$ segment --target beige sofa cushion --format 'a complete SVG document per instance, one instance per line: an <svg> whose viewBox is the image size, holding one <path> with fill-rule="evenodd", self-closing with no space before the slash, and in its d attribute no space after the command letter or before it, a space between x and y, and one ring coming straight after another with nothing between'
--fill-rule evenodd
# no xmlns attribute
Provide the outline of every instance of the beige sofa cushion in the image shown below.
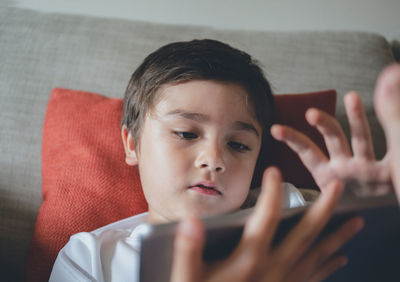
<svg viewBox="0 0 400 282"><path fill-rule="evenodd" d="M376 77L383 67L394 60L390 46L384 37L374 34L351 32L265 32L228 31L189 26L176 26L58 14L48 14L8 7L1 5L0 11L0 161L0 263L14 282L21 279L25 255L32 233L37 212L41 202L41 141L43 120L50 91L56 86L102 93L112 97L122 97L130 75L147 54L165 43L196 38L215 38L229 43L250 53L262 63L276 93L310 92L325 89L336 89L338 93L338 117L343 123L344 115L341 98L347 90L357 90L362 94L378 145L379 156L384 152L383 140L372 111L372 95Z"/></svg>

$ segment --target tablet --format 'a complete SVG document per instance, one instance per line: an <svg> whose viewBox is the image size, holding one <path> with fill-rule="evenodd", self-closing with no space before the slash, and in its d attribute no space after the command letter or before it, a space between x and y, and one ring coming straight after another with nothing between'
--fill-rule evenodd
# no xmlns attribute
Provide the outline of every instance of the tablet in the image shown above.
<svg viewBox="0 0 400 282"><path fill-rule="evenodd" d="M361 232L351 239L340 251L350 259L347 266L341 269L331 276L327 281L400 281L400 273L396 270L400 269L400 212L395 194L390 193L385 195L356 197L345 197L338 206L333 216L317 240L321 239L335 230L347 219L355 215L362 215L365 221L365 225ZM163 224L151 225L147 232L141 236L140 282L169 281L172 263L174 238L177 222ZM206 231L206 242L203 256L206 261L216 261L228 256L233 250L240 240L244 224L254 208L250 208L232 213L214 216L203 219ZM307 207L283 210L282 218L274 238L274 245L280 242L302 216Z"/></svg>

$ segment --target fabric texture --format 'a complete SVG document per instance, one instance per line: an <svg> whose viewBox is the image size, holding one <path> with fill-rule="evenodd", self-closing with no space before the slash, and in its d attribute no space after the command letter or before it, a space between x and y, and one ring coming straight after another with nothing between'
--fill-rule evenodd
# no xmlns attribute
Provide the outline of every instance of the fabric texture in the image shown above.
<svg viewBox="0 0 400 282"><path fill-rule="evenodd" d="M91 232L83 232L73 235L59 253L51 272L50 278L49 282L90 281L100 282L105 281L114 282L129 281L133 282L140 281L140 240L141 234L145 235L148 231L149 226L146 222L147 212L145 212L110 224ZM289 183L282 183L283 197L283 209L301 207L307 204L301 193L298 189Z"/></svg>
<svg viewBox="0 0 400 282"><path fill-rule="evenodd" d="M0 1L0 121L0 230L0 263L3 267L2 278L11 281L22 281L26 252L31 239L37 214L42 201L41 158L42 130L49 93L55 86L94 91L112 97L122 97L131 73L148 54L166 43L197 38L212 38L221 40L249 53L260 62L276 93L297 93L335 88L338 94L337 118L346 126L342 99L343 95L351 89L359 92L365 104L374 139L375 150L379 158L385 151L385 142L373 112L372 96L377 75L384 66L394 61L392 49L385 38L378 34L349 31L302 32L296 31L290 32L223 30L205 27L174 25L56 13L47 13L7 6L7 2L14 4L18 1Z"/></svg>
<svg viewBox="0 0 400 282"><path fill-rule="evenodd" d="M137 168L126 165L124 159L124 151L120 135L120 121L122 113L122 99L110 98L98 94L59 88L55 88L52 93L47 109L43 132L42 157L42 183L43 203L40 208L28 256L27 271L28 281L44 281L48 280L52 265L60 249L65 245L72 234L84 231L90 231L115 221L146 211L147 205L142 192ZM333 89L316 93L285 95L276 95L277 110L284 112L278 116L278 121L298 128L308 135L322 147L324 146L315 129L305 124L304 113L309 106L320 108L331 114L335 112L336 93ZM307 183L307 172L293 152L282 149L282 155L275 155L276 164L284 171L285 180L299 178L302 186L295 181L291 182L298 187L314 187L313 181ZM297 162L298 166L291 167L292 171L285 169L284 164Z"/></svg>
<svg viewBox="0 0 400 282"><path fill-rule="evenodd" d="M125 157L119 129L122 112L122 99L107 98L96 94L59 89L54 89L48 105L43 131L42 162L42 181L43 203L39 211L28 259L27 270L28 281L46 281L58 252L66 243L71 235L83 231L90 231L123 218L146 211L147 207L140 185L140 181L137 168L127 166L124 161Z"/></svg>
<svg viewBox="0 0 400 282"><path fill-rule="evenodd" d="M205 27L174 25L56 13L47 13L7 6L18 2L7 0L0 3L0 142L0 230L0 263L3 267L3 279L13 281L22 281L23 271L27 249L31 239L37 214L42 201L41 158L42 129L49 93L56 85L68 88L87 90L105 94L111 97L122 97L130 75L147 54L169 42L199 38L212 38L224 41L249 53L260 62L276 93L297 93L335 88L338 94L337 118L346 125L342 100L343 95L350 90L357 90L363 98L374 137L375 151L380 158L385 150L385 142L373 112L372 96L377 75L384 66L394 61L392 49L385 38L378 34L351 31L291 32L223 30Z"/></svg>
<svg viewBox="0 0 400 282"><path fill-rule="evenodd" d="M106 281L113 282L129 281L134 282L139 281L140 244L139 237L141 233L146 233L148 226L145 222L148 213L146 212L115 222L91 232L83 232L73 235L66 246L62 249L58 255L51 274L49 281L54 282L86 281L97 282L101 282Z"/></svg>

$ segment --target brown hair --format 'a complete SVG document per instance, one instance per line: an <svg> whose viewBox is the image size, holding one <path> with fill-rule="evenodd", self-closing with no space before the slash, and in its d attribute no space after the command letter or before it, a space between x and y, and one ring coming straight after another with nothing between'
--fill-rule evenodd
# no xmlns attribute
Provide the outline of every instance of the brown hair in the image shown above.
<svg viewBox="0 0 400 282"><path fill-rule="evenodd" d="M126 90L124 98L124 106L121 127L125 125L132 134L136 145L139 139L144 120L147 113L153 105L158 90L166 84L186 82L192 80L212 80L237 84L243 87L249 94L249 100L252 104L258 121L263 129L263 140L262 151L269 139L269 129L273 122L274 116L274 102L270 85L258 63L248 54L216 40L206 39L172 43L164 46L147 56L132 75Z"/></svg>

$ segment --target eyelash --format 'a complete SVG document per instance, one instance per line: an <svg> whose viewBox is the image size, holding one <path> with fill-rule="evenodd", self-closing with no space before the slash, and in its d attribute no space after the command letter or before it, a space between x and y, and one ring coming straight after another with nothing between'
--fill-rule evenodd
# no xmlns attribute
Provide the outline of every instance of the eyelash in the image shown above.
<svg viewBox="0 0 400 282"><path fill-rule="evenodd" d="M192 140L197 138L199 137L195 134L191 132L179 131L175 131L174 134L181 138L185 140Z"/></svg>
<svg viewBox="0 0 400 282"><path fill-rule="evenodd" d="M237 142L233 141L229 141L228 144L229 147L238 152L242 152L241 153L248 151L251 151L250 147L249 147L244 144ZM197 139L199 137L195 133L182 131L174 131L174 134L181 138L181 139L190 141L191 140Z"/></svg>
<svg viewBox="0 0 400 282"><path fill-rule="evenodd" d="M234 150L238 152L242 152L241 153L248 151L251 151L251 149L247 146L243 144L238 142L231 141L227 143L229 144L228 145Z"/></svg>

